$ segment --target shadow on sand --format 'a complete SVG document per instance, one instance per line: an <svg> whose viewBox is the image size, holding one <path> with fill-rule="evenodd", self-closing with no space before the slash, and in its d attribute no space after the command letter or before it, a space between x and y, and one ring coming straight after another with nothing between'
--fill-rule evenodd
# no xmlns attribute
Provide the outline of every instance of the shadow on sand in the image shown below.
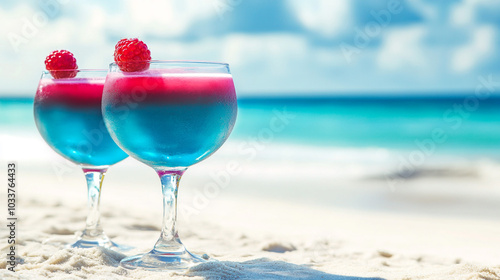
<svg viewBox="0 0 500 280"><path fill-rule="evenodd" d="M381 278L370 278L338 275L330 274L312 269L305 266L298 265L280 261L274 261L264 258L242 262L232 262L228 261L212 262L203 263L191 268L187 271L187 275L192 276L200 276L208 280L283 280L345 280L385 280Z"/></svg>

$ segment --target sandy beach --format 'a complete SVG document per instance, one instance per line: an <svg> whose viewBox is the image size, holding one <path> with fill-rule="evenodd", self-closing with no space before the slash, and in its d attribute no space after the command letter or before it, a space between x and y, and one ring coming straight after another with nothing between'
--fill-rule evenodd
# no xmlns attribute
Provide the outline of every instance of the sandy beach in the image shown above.
<svg viewBox="0 0 500 280"><path fill-rule="evenodd" d="M321 161L307 161L308 169L284 158L271 159L262 154L251 161L233 155L229 144L210 159L189 169L182 180L179 195L179 234L186 247L194 253L208 255L217 261L201 264L183 272L154 272L121 268L118 263L123 257L150 250L158 237L161 223L161 201L159 180L151 169L129 158L110 169L105 180L101 202L102 224L107 234L117 243L129 245L135 248L123 254L104 249L64 249L64 245L75 240L75 233L83 229L86 214L85 183L79 169L59 158L46 147L37 161L18 162L18 226L16 240L19 263L14 274L3 269L0 273L2 279L263 279L500 279L500 196L499 179L493 172L495 165L482 166L478 163L468 176L458 176L452 172L424 172L399 184L394 190L388 187L387 181L370 175L355 178L328 171L332 166ZM236 160L242 169L218 189L206 189L209 183L218 182L216 174L223 174L227 160ZM2 255L7 253L7 231L2 227ZM5 269L7 262L3 257L0 266ZM280 166L272 170L267 166Z"/></svg>

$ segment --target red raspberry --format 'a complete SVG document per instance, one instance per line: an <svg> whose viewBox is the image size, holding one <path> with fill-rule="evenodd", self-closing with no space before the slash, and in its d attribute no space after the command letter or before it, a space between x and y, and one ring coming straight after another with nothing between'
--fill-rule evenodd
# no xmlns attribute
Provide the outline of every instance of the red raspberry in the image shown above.
<svg viewBox="0 0 500 280"><path fill-rule="evenodd" d="M115 45L114 59L116 63L122 71L127 72L143 71L149 69L149 62L151 58L150 52L146 44L136 38L132 39L122 39Z"/></svg>
<svg viewBox="0 0 500 280"><path fill-rule="evenodd" d="M46 57L45 62L46 68L51 74L55 79L64 78L72 78L76 76L78 67L75 59L72 53L66 50L57 50L54 51ZM53 71L55 70L70 70L68 71Z"/></svg>

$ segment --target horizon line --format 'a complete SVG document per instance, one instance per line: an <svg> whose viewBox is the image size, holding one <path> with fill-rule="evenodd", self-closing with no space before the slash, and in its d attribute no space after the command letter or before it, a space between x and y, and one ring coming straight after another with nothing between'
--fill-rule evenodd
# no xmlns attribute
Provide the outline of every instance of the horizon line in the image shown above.
<svg viewBox="0 0 500 280"><path fill-rule="evenodd" d="M384 91L380 90L372 91L355 91L351 90L339 91L320 91L308 92L304 91L288 92L276 92L268 91L270 92L263 91L247 92L237 93L238 97L245 98L281 98L310 97L314 98L331 97L362 97L379 96L381 97L386 96L390 97L409 96L413 96L417 97L422 96L428 97L433 95L448 96L461 96L474 94L474 90L423 90L422 91L416 90L398 90ZM23 99L34 98L35 94L12 93L0 92L0 98L9 98L13 99L18 98ZM500 96L500 93L490 92L490 95L496 96Z"/></svg>

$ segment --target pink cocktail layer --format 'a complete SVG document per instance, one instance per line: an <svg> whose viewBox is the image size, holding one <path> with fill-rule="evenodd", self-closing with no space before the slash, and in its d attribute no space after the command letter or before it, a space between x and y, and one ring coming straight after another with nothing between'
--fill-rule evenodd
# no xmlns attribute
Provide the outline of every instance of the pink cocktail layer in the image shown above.
<svg viewBox="0 0 500 280"><path fill-rule="evenodd" d="M61 105L75 107L100 107L102 96L105 79L104 77L102 78L83 78L61 79L41 79L36 98L38 102L45 105Z"/></svg>
<svg viewBox="0 0 500 280"><path fill-rule="evenodd" d="M236 98L234 90L234 84L231 75L227 74L222 74L166 73L159 70L150 70L139 74L117 73L110 73L107 78L105 88L108 100L115 105L122 103L170 103L189 103L193 104L220 102L232 102Z"/></svg>

